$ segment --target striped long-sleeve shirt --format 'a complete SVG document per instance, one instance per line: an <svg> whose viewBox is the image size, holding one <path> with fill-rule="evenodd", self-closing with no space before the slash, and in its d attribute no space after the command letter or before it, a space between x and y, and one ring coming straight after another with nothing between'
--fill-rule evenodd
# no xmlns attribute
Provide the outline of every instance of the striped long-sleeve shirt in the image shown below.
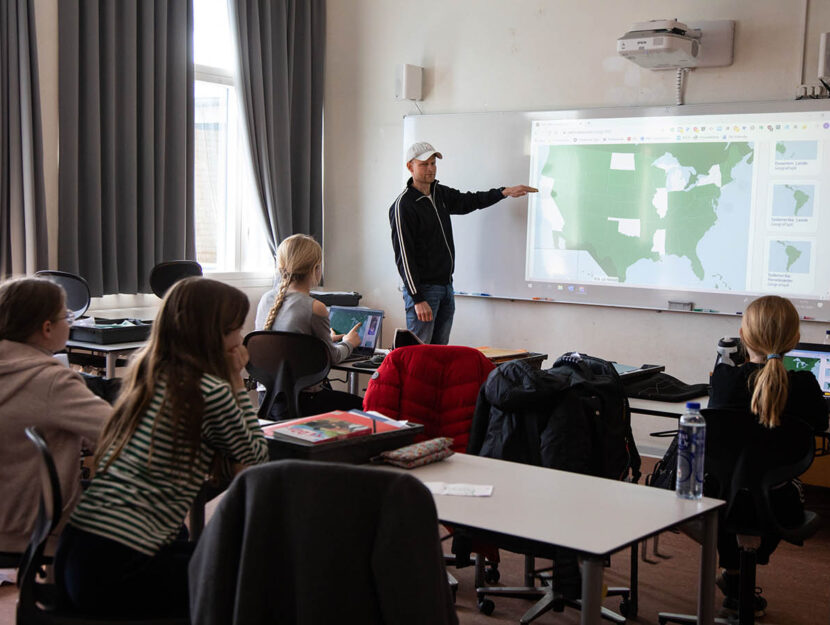
<svg viewBox="0 0 830 625"><path fill-rule="evenodd" d="M187 512L204 481L215 453L220 450L242 464L258 464L268 460L267 444L257 422L256 412L244 390L234 395L228 382L206 373L201 380L201 390L205 401L201 448L193 463L184 470L175 460L181 461L182 449L173 449L173 429L169 418L157 418L163 401L166 386L162 381L157 385L154 395L134 434L107 470L96 474L70 519L70 524L85 531L114 540L147 555L153 555L163 546L174 540ZM102 467L111 453L107 451L101 462Z"/></svg>

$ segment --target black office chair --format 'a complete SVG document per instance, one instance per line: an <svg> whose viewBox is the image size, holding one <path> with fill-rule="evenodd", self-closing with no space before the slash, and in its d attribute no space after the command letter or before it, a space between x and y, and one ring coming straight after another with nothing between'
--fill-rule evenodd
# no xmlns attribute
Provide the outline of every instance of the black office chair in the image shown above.
<svg viewBox="0 0 830 625"><path fill-rule="evenodd" d="M87 282L82 276L67 272L55 270L43 270L35 273L35 276L50 280L62 287L66 294L66 303L67 307L74 315L76 319L81 317L85 313L89 307L91 299L89 287Z"/></svg>
<svg viewBox="0 0 830 625"><path fill-rule="evenodd" d="M536 603L522 615L519 622L523 625L529 624L547 611L562 611L566 607L581 609L581 600L565 598L553 586L551 578L550 567L543 569L536 569L536 557L526 554L524 560L524 578L525 586L515 587L477 587L478 609L487 616L493 612L495 605L487 596L530 599L537 599ZM606 596L621 596L620 610L619 614L603 606L601 608L601 617L611 622L621 624L626 622L626 616L636 616L636 601L631 590L637 586L637 545L632 548L630 557L632 582L632 588L625 587L607 587ZM539 586L535 585L537 579L542 580L546 585ZM476 567L482 566L477 560Z"/></svg>
<svg viewBox="0 0 830 625"><path fill-rule="evenodd" d="M702 411L707 423L704 493L709 496L725 499L728 504L719 519L719 526L741 537L779 536L784 541L800 545L820 528L820 519L815 512L804 509L802 519L794 525L783 525L776 515L771 499L773 488L796 478L808 469L815 455L815 434L807 424L795 419L787 420L778 428L767 429L758 424L756 417L750 413L724 410L707 409ZM740 550L740 579L738 624L750 625L755 622L754 598L756 567L756 549L741 545ZM661 612L657 617L660 625L668 623L697 623L696 616ZM746 510L747 504L755 510L749 519L746 514L733 514L738 509ZM734 623L729 619L716 619L716 623ZM748 542L740 539L739 544Z"/></svg>
<svg viewBox="0 0 830 625"><path fill-rule="evenodd" d="M254 331L245 336L244 343L249 353L249 361L246 368L253 379L265 386L266 392L258 413L260 418L269 419L274 405L278 397L282 396L286 409L287 418L296 418L301 416L298 406L299 393L304 389L326 380L330 367L329 351L323 341L315 336L281 331Z"/></svg>
<svg viewBox="0 0 830 625"><path fill-rule="evenodd" d="M150 286L152 291L157 297L162 298L173 284L186 277L203 276L202 266L197 262L192 260L175 260L158 263L151 270L149 278Z"/></svg>
<svg viewBox="0 0 830 625"><path fill-rule="evenodd" d="M401 472L345 464L287 460L252 467L238 475L219 504L194 553L189 570L191 613L194 622L206 625L234 623L358 623L362 625L378 625L382 623L447 625L457 623L441 557L436 510L431 494L415 477Z"/></svg>
<svg viewBox="0 0 830 625"><path fill-rule="evenodd" d="M16 619L18 625L187 625L190 621L186 618L127 619L98 617L66 611L57 606L57 587L52 583L37 582L37 577L44 577L44 565L52 560L43 556L46 540L59 523L63 503L58 476L52 456L43 438L35 427L29 427L24 431L36 448L40 459L40 500L37 518L30 542L21 562L17 583L19 590Z"/></svg>
<svg viewBox="0 0 830 625"><path fill-rule="evenodd" d="M525 553L524 586L508 587L496 587L484 586L477 588L478 608L482 613L492 614L495 603L487 596L532 599L538 600L520 619L520 623L528 624L549 610L563 611L565 607L581 609L581 600L565 598L560 587L551 578L562 576L563 586L577 574L576 554L571 550L558 550L543 555L547 558L555 558L559 563L559 575L549 575L546 569L536 570L535 555ZM499 370L506 371L507 378L526 394L521 402L514 399L508 410L518 413L518 420L533 424L517 429L514 443L503 448L503 459L533 463L533 454L537 456L535 463L540 465L539 449L524 450L526 445L543 447L541 434L546 424L538 421L541 416L527 399L532 394L540 393L551 406L567 401L558 385L550 383L546 376L555 376L550 371L535 373L537 367L526 361L499 364ZM621 596L620 614L601 607L601 617L616 623L624 623L626 616L636 617L638 609L637 587L638 579L638 544L631 548L630 559L631 588L613 587L607 589L607 596ZM482 454L486 437L490 434L488 426L495 407L491 407L485 395L480 394L467 453ZM626 446L627 458L616 477L629 481L636 481L639 476L638 465L632 467L632 459L639 459L632 441ZM588 462L578 472L609 477L599 465ZM578 393L579 401L594 401L583 387ZM574 470L570 467L557 466L558 458L553 458L549 468ZM627 401L620 390L619 400L624 402L624 415L629 418ZM611 368L607 363L594 359L599 366ZM596 438L592 438L590 446L600 445ZM535 585L539 578L546 585ZM499 545L511 551L509 544ZM532 376L524 376L527 371L534 372ZM553 415L542 417L549 421ZM520 455L511 457L512 452ZM501 406L495 413L500 414Z"/></svg>

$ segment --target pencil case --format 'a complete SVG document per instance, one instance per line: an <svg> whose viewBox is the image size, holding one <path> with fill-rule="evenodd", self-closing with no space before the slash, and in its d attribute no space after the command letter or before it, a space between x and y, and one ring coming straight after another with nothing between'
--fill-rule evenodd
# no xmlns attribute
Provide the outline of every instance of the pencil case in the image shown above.
<svg viewBox="0 0 830 625"><path fill-rule="evenodd" d="M408 469L413 468L441 460L448 457L454 453L451 448L454 439L446 437L440 437L417 443L396 449L383 452L372 461L383 462Z"/></svg>

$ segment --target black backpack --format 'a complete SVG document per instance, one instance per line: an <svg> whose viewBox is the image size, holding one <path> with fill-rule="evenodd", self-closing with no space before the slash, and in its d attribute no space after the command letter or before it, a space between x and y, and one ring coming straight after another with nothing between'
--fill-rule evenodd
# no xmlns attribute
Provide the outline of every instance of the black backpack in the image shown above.
<svg viewBox="0 0 830 625"><path fill-rule="evenodd" d="M676 486L677 462L678 443L677 430L654 433L652 436L664 437L669 435L673 437L669 446L663 457L656 463L651 473L646 476L645 481L646 485L669 490L675 490Z"/></svg>
<svg viewBox="0 0 830 625"><path fill-rule="evenodd" d="M554 408L555 419L587 424L589 429L581 435L573 430L568 435L560 437L558 454L565 465L576 463L582 466L563 466L558 468L619 480L624 479L637 483L640 476L641 459L636 447L631 429L629 404L621 379L612 364L605 360L576 352L570 352L562 355L546 373L556 376L563 376L568 382ZM586 434L591 440L580 448L580 441Z"/></svg>

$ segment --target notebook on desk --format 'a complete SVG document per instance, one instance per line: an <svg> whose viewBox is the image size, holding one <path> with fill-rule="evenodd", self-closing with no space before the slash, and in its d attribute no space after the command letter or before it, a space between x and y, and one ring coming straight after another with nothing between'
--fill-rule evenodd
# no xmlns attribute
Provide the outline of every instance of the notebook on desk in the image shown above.
<svg viewBox="0 0 830 625"><path fill-rule="evenodd" d="M782 360L786 369L790 371L808 371L814 375L818 382L830 409L830 345L810 343L798 343L794 349L784 354Z"/></svg>
<svg viewBox="0 0 830 625"><path fill-rule="evenodd" d="M378 346L382 332L382 319L384 315L383 311L361 307L338 306L332 305L329 310L330 327L338 334L347 334L357 323L361 323L358 333L361 339L360 345L353 350L351 356L344 361L363 360L372 356Z"/></svg>

